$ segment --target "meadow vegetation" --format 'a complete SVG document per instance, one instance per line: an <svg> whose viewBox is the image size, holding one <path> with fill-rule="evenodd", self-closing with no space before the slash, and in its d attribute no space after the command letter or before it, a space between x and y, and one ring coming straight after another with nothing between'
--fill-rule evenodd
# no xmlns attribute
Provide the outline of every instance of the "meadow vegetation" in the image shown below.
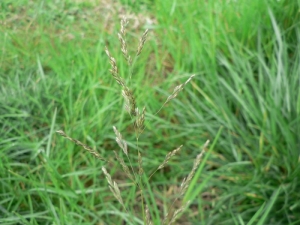
<svg viewBox="0 0 300 225"><path fill-rule="evenodd" d="M174 224L300 224L300 45L300 1L239 0L189 1L125 1L21 0L17 1L3 0L0 4L0 174L0 224L151 224L162 224L171 205L174 213L183 207ZM181 183L195 171L183 195ZM129 22L123 34L121 20L125 15ZM172 216L168 216L164 224L172 222Z"/></svg>

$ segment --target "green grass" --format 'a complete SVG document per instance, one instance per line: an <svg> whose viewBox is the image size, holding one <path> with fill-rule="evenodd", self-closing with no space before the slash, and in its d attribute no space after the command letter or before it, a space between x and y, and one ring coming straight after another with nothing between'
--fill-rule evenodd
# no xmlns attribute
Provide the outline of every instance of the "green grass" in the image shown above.
<svg viewBox="0 0 300 225"><path fill-rule="evenodd" d="M109 61L103 50L106 44L116 60L122 73L128 74L117 37L121 7L140 21L135 28L133 19L128 26L128 46L131 51L135 51L140 36L146 27L150 29L149 38L136 64L132 86L139 107L146 106L146 128L139 140L139 145L142 150L144 171L151 172L161 163L168 152L183 144L181 152L170 161L167 167L152 178L151 190L147 199L152 205L151 213L156 224L176 196L172 191L191 170L194 159L207 139L211 140L210 148L186 196L193 200L177 224L300 224L300 157L300 46L299 12L300 1L250 1L137 1L133 4L123 0L117 3L98 4L93 1L78 3L71 1L13 1L5 0L0 3L1 13L0 48L0 224L120 224L133 218L136 224L142 224L135 187L128 181L114 157L113 149L119 151L112 126L116 126L128 143L131 152L135 152L135 133L130 127L130 118L123 108L124 101L119 87L109 73ZM101 168L104 164L119 185L126 206L137 213L133 216L124 212L109 190ZM88 154L84 150L56 134L57 129L63 129L67 134L97 149L100 154L110 161L108 165ZM167 104L158 115L154 114L177 85L185 81L192 74L197 74L174 101ZM137 162L136 154L132 154L133 162ZM147 24L150 19L154 24Z"/></svg>

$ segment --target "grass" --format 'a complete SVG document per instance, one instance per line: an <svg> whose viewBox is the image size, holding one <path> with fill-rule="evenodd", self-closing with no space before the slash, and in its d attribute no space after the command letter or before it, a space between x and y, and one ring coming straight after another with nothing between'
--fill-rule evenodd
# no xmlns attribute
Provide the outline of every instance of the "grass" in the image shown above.
<svg viewBox="0 0 300 225"><path fill-rule="evenodd" d="M118 63L119 69L123 74L129 73L123 56L117 34L119 30L119 17L126 12L130 21L127 34L128 52L136 51L138 39L145 29L150 29L147 41L133 71L134 81L131 85L138 106L146 106L145 129L139 139L144 171L151 172L165 159L165 155L179 146L184 145L179 154L174 156L165 167L151 178L146 198L154 225L159 223L159 219L176 196L178 186L189 173L196 157L205 141L209 138L212 143L184 198L193 199L177 224L300 224L299 203L300 173L299 158L300 140L298 135L300 130L299 27L299 1L198 1L177 2L173 1L138 1L134 4L124 1L101 4L91 1L82 2L64 1L11 1L5 0L0 3L1 10L0 61L0 219L1 224L121 224L124 220L142 224L142 215L125 213L110 191L101 168L105 166L114 180L118 183L124 203L129 212L138 212L139 201L136 188L127 178L115 158L114 149L121 155L112 126L116 126L128 144L129 153L136 151L136 138L134 129L130 128L131 120L124 108L124 102L119 86L109 73L110 65L105 50L105 45ZM79 146L65 140L54 132L59 129L64 130L68 135L96 149L98 154L107 159L109 163L98 160ZM179 95L164 107L159 114L155 114L176 86L185 82L192 74L196 75ZM138 156L132 154L133 167L138 166Z"/></svg>

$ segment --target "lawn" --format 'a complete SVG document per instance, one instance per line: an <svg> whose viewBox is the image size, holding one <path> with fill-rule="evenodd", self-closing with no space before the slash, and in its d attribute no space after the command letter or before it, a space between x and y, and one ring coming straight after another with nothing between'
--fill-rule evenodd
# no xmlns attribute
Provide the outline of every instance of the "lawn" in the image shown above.
<svg viewBox="0 0 300 225"><path fill-rule="evenodd" d="M174 213L179 215L173 224L222 225L242 224L295 225L300 223L300 0L238 0L189 0L185 1L167 0L114 1L110 0L52 0L1 0L0 8L0 224L93 224L97 225L112 224L170 224ZM192 170L195 173L183 194L180 186ZM174 149L177 153L164 163L166 155ZM126 16L128 22L127 27L119 22ZM108 183L110 177L106 170L118 187ZM63 130L68 137L61 137L59 130ZM128 55L132 58L132 66L128 66ZM120 32L126 45L117 38ZM174 87L184 84L178 93ZM128 155L123 148L127 145ZM121 91L125 92L125 101ZM137 49L142 53L137 56Z"/></svg>

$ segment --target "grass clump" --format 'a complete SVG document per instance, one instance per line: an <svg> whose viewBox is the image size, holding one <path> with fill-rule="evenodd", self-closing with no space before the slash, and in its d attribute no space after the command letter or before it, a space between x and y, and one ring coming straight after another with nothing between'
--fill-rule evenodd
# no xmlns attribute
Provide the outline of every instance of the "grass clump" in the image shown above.
<svg viewBox="0 0 300 225"><path fill-rule="evenodd" d="M159 214L159 218L155 218L155 223L152 222L151 209L147 200L146 192L151 192L149 183L151 179L157 171L163 169L168 163L170 159L174 156L182 149L183 145L180 146L167 154L163 162L151 173L144 171L143 164L142 150L139 144L139 138L145 128L145 123L146 107L143 107L141 111L137 106L136 99L131 89L127 83L133 82L134 78L132 73L134 64L133 63L142 52L149 30L145 31L140 39L136 54L132 62L132 59L128 52L125 34L126 30L125 28L128 23L127 19L123 18L121 21L121 27L118 35L121 45L121 50L129 68L130 73L128 78L121 76L115 58L112 56L107 47L105 47L105 51L109 59L111 67L110 72L112 76L122 89L122 95L125 101L125 108L133 122L131 125L135 132L136 137L137 163L137 168L134 168L131 156L133 153L129 154L129 149L127 143L123 138L121 134L115 126L112 127L116 136L115 140L123 153L123 158L115 151L114 150L115 157L121 166L125 174L137 188L140 195L141 204L138 213L143 214L142 219L144 223L149 225L154 224L174 224L177 218L189 204L189 201L183 198L186 193L203 157L205 151L210 141L205 142L201 152L197 156L195 160L191 171L186 178L183 179L179 188L176 199L173 202L165 215ZM104 165L102 168L103 173L106 178L110 191L120 204L125 212L129 214L129 215L134 213L129 211L125 204L119 187L116 181L114 181ZM166 104L176 97L191 80L196 75L192 75L182 84L175 87L172 94L168 96L168 97L161 107L154 115L158 114ZM70 137L60 130L55 132L82 147L97 158L108 162L90 147L77 140ZM175 209L175 203L181 199L182 200L180 206ZM123 159L125 156L128 165ZM135 223L132 219L128 222Z"/></svg>
<svg viewBox="0 0 300 225"><path fill-rule="evenodd" d="M198 224L262 224L282 225L299 223L300 173L299 145L300 119L299 40L299 1L263 1L259 0L219 1L153 1L148 5L142 2L116 1L51 1L3 0L0 4L2 10L0 34L0 224L10 225L21 224L120 224L124 221L132 222L128 215L136 211L133 221L139 225L145 222L139 218L150 218L154 224L162 222L169 206L178 195L181 181L189 174L194 159L205 140L218 139L210 144L211 153L205 154L183 199L192 201L177 223ZM127 152L137 177L142 174L144 189L145 210L139 209L141 199L135 176L129 178L123 170L133 174L129 160L115 140L116 136L127 144ZM122 93L123 88L107 72L111 67L104 49L105 44L116 63L118 73L131 93ZM118 185L127 213L113 196L102 173L102 165ZM54 132L61 129L68 136L83 143L107 161L101 161L80 146L68 143ZM158 111L176 86L184 82L192 74L196 74L182 92L157 114L153 113ZM135 57L140 42L133 46L131 41L135 36L137 40L147 27L151 30L140 55ZM165 159L169 151L178 149L183 143L179 156L175 155L147 181L150 176ZM125 10L131 23L123 32L116 28ZM134 124L139 118L141 130L137 131ZM130 109L133 104L139 109L138 113ZM121 138L112 129L113 124L121 135ZM183 204L175 202L175 211ZM127 111L140 115L129 117ZM119 30L120 35L112 35L114 30ZM123 101L132 95L135 100ZM125 101L128 107L121 111Z"/></svg>

